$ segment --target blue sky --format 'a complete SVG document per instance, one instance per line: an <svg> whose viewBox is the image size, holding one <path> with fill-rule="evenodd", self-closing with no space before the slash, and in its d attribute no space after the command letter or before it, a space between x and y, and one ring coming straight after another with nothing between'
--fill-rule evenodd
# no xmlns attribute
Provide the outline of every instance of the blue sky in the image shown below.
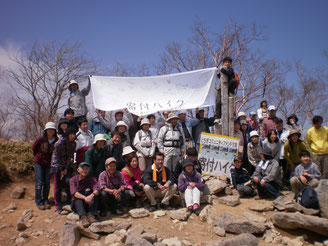
<svg viewBox="0 0 328 246"><path fill-rule="evenodd" d="M328 8L328 1L322 0L310 1L296 0L288 1L284 0L266 1L261 0L215 1L197 0L173 1L169 0L163 1L102 1L98 0L90 1L67 1L58 0L54 1L36 0L23 1L13 0L2 0L0 11L0 47L4 48L12 43L18 46L29 46L35 41L46 42L50 40L76 42L81 42L86 53L103 65L110 66L117 61L127 65L137 65L143 63L151 65L159 62L159 55L163 53L165 45L172 40L185 44L191 36L191 26L197 17L203 19L214 32L221 32L230 18L240 24L249 24L255 21L259 24L266 27L265 33L269 40L257 44L257 48L261 49L266 56L290 60L301 59L305 63L313 67L319 66L325 62L322 53L324 49L328 50L328 18L326 13Z"/></svg>

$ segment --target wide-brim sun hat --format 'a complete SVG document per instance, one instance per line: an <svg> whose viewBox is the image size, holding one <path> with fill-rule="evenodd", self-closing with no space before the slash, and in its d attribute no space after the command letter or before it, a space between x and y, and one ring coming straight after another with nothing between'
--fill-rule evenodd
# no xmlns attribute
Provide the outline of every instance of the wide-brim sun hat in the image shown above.
<svg viewBox="0 0 328 246"><path fill-rule="evenodd" d="M145 118L141 120L140 128L141 126L142 128L142 126L147 124L150 125L150 122L148 118Z"/></svg>
<svg viewBox="0 0 328 246"><path fill-rule="evenodd" d="M126 131L128 131L129 128L127 124L123 121L119 121L116 125L115 129L116 129L120 126L125 126L126 127Z"/></svg>
<svg viewBox="0 0 328 246"><path fill-rule="evenodd" d="M133 153L136 151L134 150L133 149L131 146L127 146L123 148L122 156L129 155L127 154Z"/></svg>
<svg viewBox="0 0 328 246"><path fill-rule="evenodd" d="M276 107L272 105L270 105L268 109L268 111L270 111L274 110L275 112L276 108Z"/></svg>
<svg viewBox="0 0 328 246"><path fill-rule="evenodd" d="M259 137L259 135L257 131L251 131L250 134L250 138L255 137L253 136Z"/></svg>
<svg viewBox="0 0 328 246"><path fill-rule="evenodd" d="M289 139L292 135L297 134L299 138L301 135L301 133L294 129L291 129L289 132L288 137Z"/></svg>
<svg viewBox="0 0 328 246"><path fill-rule="evenodd" d="M44 131L49 130L47 129L52 129L56 130L57 128L56 129L56 124L53 122L47 122L45 126Z"/></svg>
<svg viewBox="0 0 328 246"><path fill-rule="evenodd" d="M246 116L245 117L247 116L245 112L239 112L237 115L237 119L242 116Z"/></svg>
<svg viewBox="0 0 328 246"><path fill-rule="evenodd" d="M107 141L104 134L96 134L94 139L93 144L95 144L99 141L103 141L107 142Z"/></svg>
<svg viewBox="0 0 328 246"><path fill-rule="evenodd" d="M167 120L168 121L170 121L172 119L179 119L179 118L176 114L172 112L172 113L169 114Z"/></svg>

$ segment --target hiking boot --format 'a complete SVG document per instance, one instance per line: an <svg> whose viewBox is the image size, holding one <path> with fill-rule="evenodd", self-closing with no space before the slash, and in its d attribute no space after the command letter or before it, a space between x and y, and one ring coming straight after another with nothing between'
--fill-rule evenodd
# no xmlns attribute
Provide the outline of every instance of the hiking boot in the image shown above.
<svg viewBox="0 0 328 246"><path fill-rule="evenodd" d="M116 209L115 213L118 215L123 215L123 211L119 209Z"/></svg>
<svg viewBox="0 0 328 246"><path fill-rule="evenodd" d="M98 222L94 215L88 215L88 219L90 223L91 224L97 222Z"/></svg>
<svg viewBox="0 0 328 246"><path fill-rule="evenodd" d="M82 215L80 219L83 227L86 228L91 225L90 224L88 217L86 215Z"/></svg>
<svg viewBox="0 0 328 246"><path fill-rule="evenodd" d="M153 212L157 210L157 208L155 204L154 206L150 206L148 210L149 212Z"/></svg>
<svg viewBox="0 0 328 246"><path fill-rule="evenodd" d="M256 200L260 200L265 198L262 196L256 195L258 196L255 196L254 200L255 199Z"/></svg>
<svg viewBox="0 0 328 246"><path fill-rule="evenodd" d="M161 204L161 208L164 210L170 210L173 208L171 207L170 206L165 204Z"/></svg>
<svg viewBox="0 0 328 246"><path fill-rule="evenodd" d="M51 209L51 208L50 204L45 204L44 207L45 205L45 209Z"/></svg>
<svg viewBox="0 0 328 246"><path fill-rule="evenodd" d="M44 205L39 205L37 206L39 210L45 210L46 209Z"/></svg>
<svg viewBox="0 0 328 246"><path fill-rule="evenodd" d="M200 213L200 211L199 207L198 209L194 209L193 211L198 217Z"/></svg>

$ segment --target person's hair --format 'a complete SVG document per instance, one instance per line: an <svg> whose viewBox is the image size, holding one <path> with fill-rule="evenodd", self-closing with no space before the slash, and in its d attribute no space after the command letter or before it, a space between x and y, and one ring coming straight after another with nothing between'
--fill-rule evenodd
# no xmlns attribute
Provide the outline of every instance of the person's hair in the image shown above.
<svg viewBox="0 0 328 246"><path fill-rule="evenodd" d="M260 108L264 107L263 106L263 103L266 102L267 103L266 99L265 101L264 99L260 104Z"/></svg>
<svg viewBox="0 0 328 246"><path fill-rule="evenodd" d="M197 157L198 156L198 152L197 152L196 148L192 147L193 148L188 148L186 151L186 155L189 156L193 156Z"/></svg>
<svg viewBox="0 0 328 246"><path fill-rule="evenodd" d="M136 157L138 164L139 167L139 163L137 155L133 155L130 157L128 157L127 161L127 165L130 166L131 166L131 163L134 157L135 159Z"/></svg>
<svg viewBox="0 0 328 246"><path fill-rule="evenodd" d="M305 150L304 150L300 152L299 155L300 158L304 156L311 156L309 151Z"/></svg>
<svg viewBox="0 0 328 246"><path fill-rule="evenodd" d="M279 138L276 130L272 129L273 130L269 130L267 136L268 141L271 143L272 143L271 140L271 136L274 132L276 136L276 138L275 142L277 142L279 141Z"/></svg>
<svg viewBox="0 0 328 246"><path fill-rule="evenodd" d="M234 125L238 124L241 125L239 120L237 119L234 120Z"/></svg>
<svg viewBox="0 0 328 246"><path fill-rule="evenodd" d="M232 58L228 56L226 56L225 58L224 56L223 63L225 62L228 61L231 63L232 63Z"/></svg>
<svg viewBox="0 0 328 246"><path fill-rule="evenodd" d="M112 131L111 138L112 138L116 135L118 135L121 139L121 136L119 132L118 131L114 131L113 133Z"/></svg>
<svg viewBox="0 0 328 246"><path fill-rule="evenodd" d="M70 108L67 108L64 112L64 116L66 116L68 114L73 114L74 116L74 110Z"/></svg>
<svg viewBox="0 0 328 246"><path fill-rule="evenodd" d="M323 117L318 115L317 115L313 117L312 122L313 124L317 124L318 123L323 122Z"/></svg>
<svg viewBox="0 0 328 246"><path fill-rule="evenodd" d="M156 160L156 156L162 156L164 159L164 154L160 152L155 152L153 156L153 160Z"/></svg>
<svg viewBox="0 0 328 246"><path fill-rule="evenodd" d="M78 120L78 124L80 127L83 122L87 122L88 124L88 122L87 118L83 117Z"/></svg>
<svg viewBox="0 0 328 246"><path fill-rule="evenodd" d="M276 118L274 121L276 124L281 123L283 123L283 120L280 118Z"/></svg>
<svg viewBox="0 0 328 246"><path fill-rule="evenodd" d="M151 118L155 118L156 120L156 116L153 114L151 114L146 117L150 120Z"/></svg>

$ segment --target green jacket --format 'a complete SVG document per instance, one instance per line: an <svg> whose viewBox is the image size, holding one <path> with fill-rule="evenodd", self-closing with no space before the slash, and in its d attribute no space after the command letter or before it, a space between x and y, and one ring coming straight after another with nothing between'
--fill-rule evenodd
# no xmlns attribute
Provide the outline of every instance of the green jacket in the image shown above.
<svg viewBox="0 0 328 246"><path fill-rule="evenodd" d="M287 161L290 166L291 169L294 170L295 166L301 162L299 155L300 152L307 149L303 141L299 141L295 143L293 143L293 149L290 144L290 140L288 140L284 145L284 157Z"/></svg>
<svg viewBox="0 0 328 246"><path fill-rule="evenodd" d="M92 147L87 150L84 154L84 161L88 163L90 166L89 174L87 175L91 176L98 177L101 172L105 170L105 162L108 157L109 159L109 154L104 147L99 150L97 150L94 145Z"/></svg>

